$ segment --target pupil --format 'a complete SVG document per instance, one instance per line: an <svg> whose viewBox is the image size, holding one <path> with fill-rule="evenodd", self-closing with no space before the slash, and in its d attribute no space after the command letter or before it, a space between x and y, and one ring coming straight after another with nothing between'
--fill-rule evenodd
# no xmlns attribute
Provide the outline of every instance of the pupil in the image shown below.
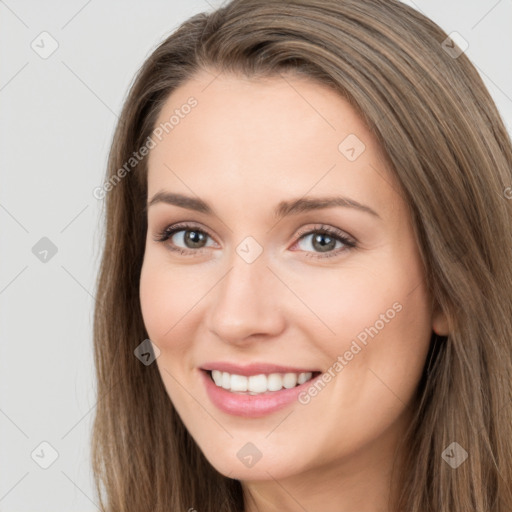
<svg viewBox="0 0 512 512"><path fill-rule="evenodd" d="M194 245L199 243L199 244L204 241L204 234L196 231L187 231L185 236L186 242L190 242L192 245L192 247L197 247Z"/></svg>
<svg viewBox="0 0 512 512"><path fill-rule="evenodd" d="M313 246L318 249L322 252L326 252L330 249L334 249L335 241L334 239L329 236L325 234L317 234L313 239ZM322 239L327 239L330 241L326 243L322 242Z"/></svg>

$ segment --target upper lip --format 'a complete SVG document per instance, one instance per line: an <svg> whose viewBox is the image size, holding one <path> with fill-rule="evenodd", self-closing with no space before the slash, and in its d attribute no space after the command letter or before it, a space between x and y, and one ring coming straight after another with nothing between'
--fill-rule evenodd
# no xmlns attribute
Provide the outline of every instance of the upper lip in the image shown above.
<svg viewBox="0 0 512 512"><path fill-rule="evenodd" d="M319 371L306 368L295 367L264 363L254 363L243 365L227 362L210 362L202 365L200 368L207 371L216 370L233 374L245 376L249 376L261 374L282 373L305 373L310 372L314 373Z"/></svg>

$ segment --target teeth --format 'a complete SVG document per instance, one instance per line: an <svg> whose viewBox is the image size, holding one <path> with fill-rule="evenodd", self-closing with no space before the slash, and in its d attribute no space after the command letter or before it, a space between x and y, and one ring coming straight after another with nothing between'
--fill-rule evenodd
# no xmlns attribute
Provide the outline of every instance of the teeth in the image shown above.
<svg viewBox="0 0 512 512"><path fill-rule="evenodd" d="M213 370L211 374L213 380L217 386L233 392L244 392L250 394L257 394L264 393L268 391L278 391L284 388L289 389L299 385L303 384L312 378L312 372L294 373L288 373L282 374L278 373L254 375L250 377Z"/></svg>
<svg viewBox="0 0 512 512"><path fill-rule="evenodd" d="M310 374L308 373L300 373L298 377L298 384L300 385L304 383L312 377L309 377Z"/></svg>
<svg viewBox="0 0 512 512"><path fill-rule="evenodd" d="M215 383L218 387L221 387L222 385L222 372L221 372L217 370L213 370L211 373L213 379Z"/></svg>
<svg viewBox="0 0 512 512"><path fill-rule="evenodd" d="M288 389L295 387L297 385L297 381L298 377L297 374L291 373L287 373L284 375L283 382L283 386Z"/></svg>
<svg viewBox="0 0 512 512"><path fill-rule="evenodd" d="M231 391L237 391L244 392L248 390L248 379L246 376L242 376L234 374L232 374L230 378L230 387Z"/></svg>
<svg viewBox="0 0 512 512"><path fill-rule="evenodd" d="M248 377L248 391L255 393L262 393L268 390L267 385L267 376L263 374L256 375Z"/></svg>
<svg viewBox="0 0 512 512"><path fill-rule="evenodd" d="M268 391L278 391L283 388L282 387L283 382L280 374L270 374L267 378L267 387Z"/></svg>

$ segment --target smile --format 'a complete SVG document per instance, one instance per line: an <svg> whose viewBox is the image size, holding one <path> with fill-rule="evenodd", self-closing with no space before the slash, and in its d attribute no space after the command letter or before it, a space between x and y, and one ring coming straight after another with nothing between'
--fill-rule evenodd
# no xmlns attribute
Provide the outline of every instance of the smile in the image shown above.
<svg viewBox="0 0 512 512"><path fill-rule="evenodd" d="M312 379L314 372L288 373L282 373L260 374L249 376L228 373L217 370L214 370L209 373L216 386L232 392L243 393L254 395L270 392L275 392L284 389L290 389L302 384Z"/></svg>
<svg viewBox="0 0 512 512"><path fill-rule="evenodd" d="M209 363L198 369L205 388L206 394L213 405L221 411L230 415L248 418L255 418L267 415L298 403L298 395L321 375L321 371L309 370L302 368L294 368L264 364L255 364L247 366L242 366L226 363Z"/></svg>

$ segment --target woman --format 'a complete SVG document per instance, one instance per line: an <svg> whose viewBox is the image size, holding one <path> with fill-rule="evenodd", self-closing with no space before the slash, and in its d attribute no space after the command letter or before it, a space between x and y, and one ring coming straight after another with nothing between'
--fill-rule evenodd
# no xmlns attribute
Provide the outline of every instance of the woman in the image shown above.
<svg viewBox="0 0 512 512"><path fill-rule="evenodd" d="M96 483L104 511L313 511L503 512L512 510L512 366L511 353L512 331L512 145L494 103L467 57L436 24L400 2L375 0L296 0L292 1L236 0L210 14L195 15L162 43L145 62L129 92L113 142L104 192L106 207L106 238L99 278L95 316L95 353L99 399L92 440Z"/></svg>

